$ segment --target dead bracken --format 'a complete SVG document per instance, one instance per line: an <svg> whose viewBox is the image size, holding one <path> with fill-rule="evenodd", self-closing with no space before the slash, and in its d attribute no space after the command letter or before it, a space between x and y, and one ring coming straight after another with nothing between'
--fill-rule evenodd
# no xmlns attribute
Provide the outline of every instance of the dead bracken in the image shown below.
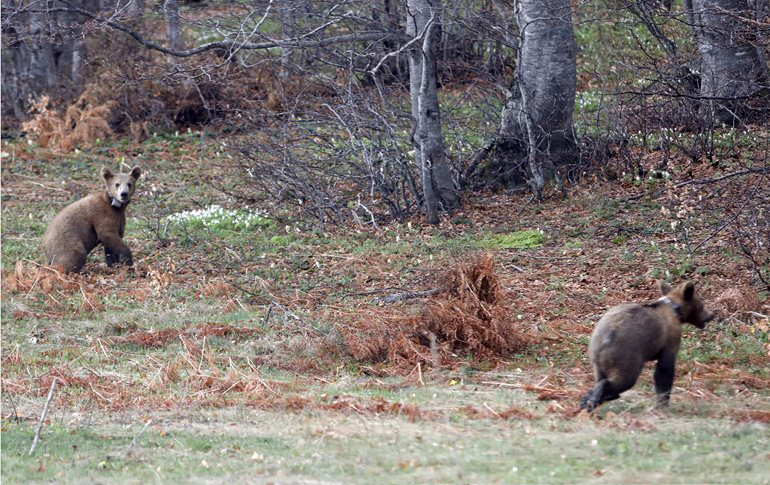
<svg viewBox="0 0 770 485"><path fill-rule="evenodd" d="M401 314L383 313L379 315L369 315L354 326L341 329L350 352L356 360L384 362L403 368L412 368L418 363L433 365L450 365L468 357L492 361L507 356L526 348L527 338L517 327L505 297L505 293L494 270L494 258L489 254L483 254L473 261L459 263L442 278L441 291L431 297L418 316L408 316Z"/></svg>

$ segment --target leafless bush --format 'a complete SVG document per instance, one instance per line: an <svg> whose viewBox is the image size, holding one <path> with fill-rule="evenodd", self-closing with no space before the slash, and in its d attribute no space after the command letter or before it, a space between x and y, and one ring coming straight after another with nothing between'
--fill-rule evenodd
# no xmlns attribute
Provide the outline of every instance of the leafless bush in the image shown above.
<svg viewBox="0 0 770 485"><path fill-rule="evenodd" d="M765 184L765 188L756 191L749 200L745 202L743 209L730 228L730 232L740 249L740 253L749 265L753 279L766 291L770 293L770 208L768 204L770 193L766 188L770 183L770 171L760 181Z"/></svg>
<svg viewBox="0 0 770 485"><path fill-rule="evenodd" d="M349 92L321 100L311 106L296 106L295 111L279 120L278 137L271 139L262 136L251 139L238 147L242 167L248 175L247 180L262 192L269 194L277 200L297 205L309 214L323 221L348 219L353 213L369 221L374 216L372 211L396 218L403 218L410 214L418 204L419 194L414 172L414 163L404 145L404 134L409 128L408 120L399 119L387 113L377 99L372 99L365 90L351 88Z"/></svg>

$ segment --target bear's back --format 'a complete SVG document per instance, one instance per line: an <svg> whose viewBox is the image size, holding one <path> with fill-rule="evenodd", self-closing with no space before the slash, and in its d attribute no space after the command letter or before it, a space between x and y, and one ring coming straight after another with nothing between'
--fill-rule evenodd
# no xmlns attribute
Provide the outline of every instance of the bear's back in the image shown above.
<svg viewBox="0 0 770 485"><path fill-rule="evenodd" d="M608 310L599 321L593 333L589 346L589 352L592 357L598 358L601 353L620 359L626 358L630 355L637 355L646 361L651 359L658 353L660 349L669 344L680 335L679 325L669 319L656 308L641 304L631 304L620 304Z"/></svg>
<svg viewBox="0 0 770 485"><path fill-rule="evenodd" d="M46 259L50 262L55 255L63 250L75 248L89 252L99 243L94 226L98 219L110 217L109 212L110 208L106 198L102 193L93 193L69 205L57 214L45 232L43 242Z"/></svg>

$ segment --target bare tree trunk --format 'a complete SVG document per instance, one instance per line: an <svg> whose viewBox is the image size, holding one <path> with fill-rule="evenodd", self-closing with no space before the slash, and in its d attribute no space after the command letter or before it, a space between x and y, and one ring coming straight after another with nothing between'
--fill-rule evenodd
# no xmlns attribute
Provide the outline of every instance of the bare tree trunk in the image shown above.
<svg viewBox="0 0 770 485"><path fill-rule="evenodd" d="M124 0L125 3L127 3L126 10L127 15L132 19L137 19L143 15L145 7L145 0Z"/></svg>
<svg viewBox="0 0 770 485"><path fill-rule="evenodd" d="M80 86L82 82L82 70L86 54L85 43L84 39L78 39L73 46L71 72L72 81L76 88Z"/></svg>
<svg viewBox="0 0 770 485"><path fill-rule="evenodd" d="M574 145L572 129L572 114L574 109L576 88L576 46L573 33L570 0L520 0L516 3L515 12L520 31L519 55L514 83L501 117L501 124L496 145L497 161L496 172L506 181L514 180L521 167L527 166L530 187L536 199L541 199L545 182L556 165L565 163L571 159Z"/></svg>
<svg viewBox="0 0 770 485"><path fill-rule="evenodd" d="M686 0L686 5L689 9L688 16L691 22L701 59L701 80L700 95L705 99L701 107L701 114L707 120L715 124L728 123L733 124L747 113L748 101L761 90L768 87L768 69L755 22L755 14L760 8L751 9L748 0ZM764 0L756 0L757 8Z"/></svg>
<svg viewBox="0 0 770 485"><path fill-rule="evenodd" d="M167 27L167 37L168 47L172 49L180 50L184 48L184 43L181 28L181 21L179 13L179 7L178 0L164 0L164 11Z"/></svg>
<svg viewBox="0 0 770 485"><path fill-rule="evenodd" d="M46 40L51 36L48 27L48 13L29 13L29 21L28 25L29 31L30 63L28 71L29 81L33 86L45 89L50 89L54 87L58 84L58 72L55 61L54 54L54 46Z"/></svg>
<svg viewBox="0 0 770 485"><path fill-rule="evenodd" d="M282 35L284 39L292 38L294 26L293 12L294 8L285 0L279 0L277 7L277 13L279 21L281 24ZM292 48L288 47L281 47L281 68L279 74L279 78L283 83L291 76L292 55Z"/></svg>
<svg viewBox="0 0 770 485"><path fill-rule="evenodd" d="M441 127L440 110L437 91L436 66L436 55L438 38L440 34L440 10L434 4L439 0L408 0L407 5L407 34L413 37L424 34L423 41L419 44L421 48L412 49L409 54L410 76L410 87L412 114L416 124L415 131L416 150L415 155L421 174L423 189L424 204L428 214L429 223L435 224L439 223L438 209L450 210L458 207L459 199L454 180L446 158Z"/></svg>
<svg viewBox="0 0 770 485"><path fill-rule="evenodd" d="M60 16L69 34L58 47L60 51L58 57L59 75L64 79L69 80L70 91L74 93L80 92L84 79L84 70L87 59L87 52L85 40L85 35L80 28L88 19L79 13L62 13ZM99 0L76 0L71 3L90 12L99 12Z"/></svg>

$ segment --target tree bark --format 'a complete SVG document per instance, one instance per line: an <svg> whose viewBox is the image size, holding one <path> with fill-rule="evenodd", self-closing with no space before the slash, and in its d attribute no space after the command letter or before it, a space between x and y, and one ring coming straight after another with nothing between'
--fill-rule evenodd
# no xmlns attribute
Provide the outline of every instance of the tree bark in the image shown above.
<svg viewBox="0 0 770 485"><path fill-rule="evenodd" d="M134 19L139 19L143 15L145 7L145 0L123 0L121 3L126 6L125 12L129 18Z"/></svg>
<svg viewBox="0 0 770 485"><path fill-rule="evenodd" d="M497 159L491 164L492 175L500 178L505 185L526 178L534 197L541 200L546 179L551 175L555 166L566 163L573 157L574 139L572 129L572 116L575 102L576 84L576 45L573 32L570 0L519 0L515 7L515 13L520 32L518 60L514 82L501 116L501 123L496 142L495 155Z"/></svg>
<svg viewBox="0 0 770 485"><path fill-rule="evenodd" d="M290 3L284 0L280 0L276 7L278 19L281 24L282 35L284 39L289 39L293 37L294 33L294 9ZM281 66L279 74L279 79L283 82L287 81L291 74L291 67L293 63L292 54L293 48L285 46L281 46Z"/></svg>
<svg viewBox="0 0 770 485"><path fill-rule="evenodd" d="M747 114L749 100L762 90L768 88L768 69L756 24L755 14L759 12L763 0L755 0L756 7L752 8L747 0L686 0L686 6L701 60L701 74L700 95L703 99L700 112L706 121L715 124L734 124Z"/></svg>
<svg viewBox="0 0 770 485"><path fill-rule="evenodd" d="M164 11L167 27L167 41L170 49L181 50L184 48L184 43L181 28L181 19L179 13L179 7L178 0L165 0L164 5Z"/></svg>
<svg viewBox="0 0 770 485"><path fill-rule="evenodd" d="M410 88L412 115L415 121L415 155L421 175L424 203L429 223L436 225L439 221L438 210L450 210L458 207L459 199L454 180L446 157L441 126L440 111L437 89L436 68L436 55L438 39L440 35L440 12L438 0L408 0L407 5L407 35L413 37L423 34L423 41L409 52Z"/></svg>

